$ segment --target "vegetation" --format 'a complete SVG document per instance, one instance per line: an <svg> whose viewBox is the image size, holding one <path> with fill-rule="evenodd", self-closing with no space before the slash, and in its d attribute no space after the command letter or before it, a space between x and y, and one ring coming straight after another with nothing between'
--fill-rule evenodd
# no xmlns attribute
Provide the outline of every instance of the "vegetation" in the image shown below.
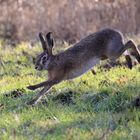
<svg viewBox="0 0 140 140"><path fill-rule="evenodd" d="M20 140L28 139L61 140L88 140L99 139L116 140L121 139L123 140L140 139L140 111L135 105L134 100L140 93L140 69L138 65L131 70L125 67L117 67L113 68L108 71L96 67L97 75L93 75L89 72L75 80L63 82L53 87L45 97L35 107L27 106L25 103L32 99L39 90L35 91L31 91L25 88L30 84L35 84L47 79L47 72L36 72L33 64L35 56L41 51L41 47L38 44L32 47L27 43L22 43L13 47L5 45L1 40L0 47L0 118L0 139L3 140L11 139Z"/></svg>
<svg viewBox="0 0 140 140"><path fill-rule="evenodd" d="M0 0L0 37L6 38L10 38L12 40L19 40L34 41L38 32L42 31L43 32L47 32L52 31L57 37L62 38L72 43L76 41L93 32L95 32L103 28L110 27L114 29L120 30L124 35L131 34L140 34L140 14L139 10L140 8L140 4L139 0L92 0L51 0L29 0L31 1L25 0Z"/></svg>

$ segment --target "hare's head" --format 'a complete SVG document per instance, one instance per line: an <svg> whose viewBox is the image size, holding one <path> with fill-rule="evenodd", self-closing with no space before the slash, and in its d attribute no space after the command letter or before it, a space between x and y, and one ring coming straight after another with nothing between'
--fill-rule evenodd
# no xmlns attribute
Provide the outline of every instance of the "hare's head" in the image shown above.
<svg viewBox="0 0 140 140"><path fill-rule="evenodd" d="M48 65L49 65L51 60L53 56L52 51L52 49L54 45L54 40L51 32L48 33L48 35L47 33L45 38L42 33L39 33L39 36L43 50L43 52L39 55L37 56L35 65L35 69L40 70L48 69Z"/></svg>

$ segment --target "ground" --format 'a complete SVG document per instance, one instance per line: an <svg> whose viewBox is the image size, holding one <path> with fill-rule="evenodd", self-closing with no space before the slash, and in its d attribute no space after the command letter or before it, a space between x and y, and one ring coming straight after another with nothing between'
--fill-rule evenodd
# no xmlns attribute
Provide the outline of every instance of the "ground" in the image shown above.
<svg viewBox="0 0 140 140"><path fill-rule="evenodd" d="M90 71L77 79L70 81L63 82L53 87L45 97L35 107L27 106L26 103L32 99L40 89L32 92L25 87L31 84L35 84L43 81L47 79L47 72L37 72L34 68L34 58L41 50L40 46L37 44L32 47L27 43L23 43L13 46L5 45L1 40L0 45L0 116L0 140L7 140L11 139L19 140L39 139L50 140L100 140L104 139L111 140L129 140L140 139L140 115L139 106L135 103L136 99L140 94L140 66L138 65L131 70L126 67L117 67L113 68L108 71L103 68L102 70L96 66L97 75L93 75ZM55 49L59 52L59 48Z"/></svg>

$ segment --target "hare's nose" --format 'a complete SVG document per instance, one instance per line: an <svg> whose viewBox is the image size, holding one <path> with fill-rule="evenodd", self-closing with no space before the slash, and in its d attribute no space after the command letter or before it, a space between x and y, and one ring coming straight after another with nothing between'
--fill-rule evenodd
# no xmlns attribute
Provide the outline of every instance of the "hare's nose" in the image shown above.
<svg viewBox="0 0 140 140"><path fill-rule="evenodd" d="M38 66L35 66L35 69L38 69Z"/></svg>

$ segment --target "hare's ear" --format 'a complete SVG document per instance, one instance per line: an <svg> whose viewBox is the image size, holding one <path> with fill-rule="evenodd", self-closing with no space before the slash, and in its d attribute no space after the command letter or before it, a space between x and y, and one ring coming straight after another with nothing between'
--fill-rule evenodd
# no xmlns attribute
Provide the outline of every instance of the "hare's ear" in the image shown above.
<svg viewBox="0 0 140 140"><path fill-rule="evenodd" d="M46 40L48 45L47 48L48 46L48 51L51 56L52 54L52 49L54 46L55 45L54 40L52 33L53 32L50 32L46 34Z"/></svg>
<svg viewBox="0 0 140 140"><path fill-rule="evenodd" d="M40 32L39 35L39 36L43 50L44 51L48 50L47 49L47 45L45 39L43 35L44 34Z"/></svg>

